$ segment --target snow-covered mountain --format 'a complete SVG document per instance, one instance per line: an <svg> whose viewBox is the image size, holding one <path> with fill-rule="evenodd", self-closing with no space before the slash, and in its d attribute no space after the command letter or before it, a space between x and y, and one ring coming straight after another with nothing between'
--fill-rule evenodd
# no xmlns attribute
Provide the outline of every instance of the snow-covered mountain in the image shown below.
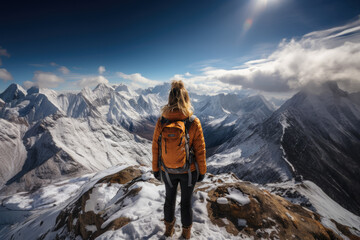
<svg viewBox="0 0 360 240"><path fill-rule="evenodd" d="M339 89L336 83L330 82L318 87L312 86L301 91L295 95L285 103L267 119L262 123L249 128L247 134L241 134L236 136L231 140L222 145L209 160L211 172L220 172L235 171L240 178L255 182L263 183L289 180L293 178L302 178L313 181L335 200L348 209L360 215L360 179L358 174L360 170L360 104L354 100L354 96Z"/></svg>
<svg viewBox="0 0 360 240"><path fill-rule="evenodd" d="M151 143L154 127L158 117L160 108L165 104L170 86L167 82L155 87L140 91L135 91L123 84L116 85L100 84L93 89L85 88L78 93L70 92L59 93L53 90L33 87L26 92L22 87L16 84L12 84L0 95L4 98L0 114L0 119L4 127L1 134L3 152L0 157L5 164L0 167L1 174L0 187L6 183L2 191L10 192L15 189L31 189L65 176L71 176L82 173L98 171L120 163L124 163L123 158L133 159L134 163L149 165L151 157ZM262 97L237 94L221 94L213 96L203 96L192 93L195 111L202 121L209 153L227 140L236 132L249 125L261 122L273 112L271 105Z"/></svg>
<svg viewBox="0 0 360 240"><path fill-rule="evenodd" d="M155 112L155 108L159 108L159 103L152 99L147 99L127 90L126 94L121 88L118 93L111 85L100 84L94 90L84 89L78 93L59 93L52 90L33 87L26 92L18 85L12 83L1 95L4 99L0 113L1 129L0 133L1 149L0 159L2 163L0 169L1 174L0 181L0 187L4 191L9 192L20 189L31 189L65 176L69 177L75 174L98 171L120 163L129 163L123 159L132 159L133 163L149 165L151 157L151 142L130 131L129 128L135 128L149 121L146 117L149 111ZM141 122L140 115L144 116L146 120ZM127 116L126 121L122 121L122 116ZM115 111L121 115L114 115ZM152 127L146 131L151 132ZM2 186L6 183L6 187Z"/></svg>
<svg viewBox="0 0 360 240"><path fill-rule="evenodd" d="M0 98L5 102L10 102L14 100L22 99L26 94L26 92L20 85L16 84L11 84L4 92L0 94Z"/></svg>
<svg viewBox="0 0 360 240"><path fill-rule="evenodd" d="M97 173L56 183L30 193L19 193L1 199L2 203L0 210L0 236L4 239L21 239L25 237L29 239L161 239L164 228L162 212L165 194L165 190L162 184L153 178L150 168L124 165L113 167ZM193 203L194 217L192 232L193 239L330 239L357 239L360 235L360 218L344 209L332 200L313 183L309 181L302 183L289 182L269 185L261 188L248 182L243 182L231 174L213 175L209 174L202 183L196 184ZM178 207L174 215L177 219L175 226L175 237L180 235L181 230L180 219L180 210ZM273 193L284 195L285 199L274 194ZM334 211L327 211L330 207ZM287 192L281 191L291 189Z"/></svg>
<svg viewBox="0 0 360 240"><path fill-rule="evenodd" d="M118 236L147 236L151 238L159 238L160 222L153 227L146 225L146 216L135 214L138 204L159 204L165 194L149 175L151 160L151 141L155 124L159 116L160 108L166 103L170 85L165 83L148 89L135 91L123 84L116 85L100 84L94 89L85 88L78 92L61 92L33 87L26 91L16 84L10 85L0 96L0 196L1 206L0 229L0 236L10 238L31 230L34 234L33 238L63 236L61 232L75 236L97 236L101 239ZM232 179L230 183L243 184L228 172L233 172L241 179L263 184L259 186L320 214L316 219L324 227L317 236L331 235L341 238L359 236L359 218L341 207L359 215L359 191L360 127L360 93L348 93L341 90L333 83L328 83L318 88L312 87L302 90L277 109L262 96L243 92L213 95L200 95L190 92L195 114L200 118L204 130L208 159L208 171L214 174L227 173L223 175L210 175L213 179L198 190L199 197L194 203L199 206L200 218L194 221L205 223L206 233L200 225L194 229L199 239L217 235L219 239L244 238L257 235L261 237L280 236L279 227L284 221L292 221L298 210L272 216L281 220L260 228L250 224L251 219L238 221L234 214L219 216L220 205L211 205L221 194L232 194L233 190L215 193L210 186L223 183L224 179ZM140 190L138 195L127 195L132 188L109 183L103 186L97 180L129 165L142 166L142 183L159 194L155 199L148 197L148 192ZM79 215L77 202L86 202L82 195L91 188L95 193L86 197L93 198L95 205L105 207L91 210L100 222L87 224L88 213L83 212ZM123 212L117 204L126 200L124 207L135 215L120 216ZM68 194L61 201L50 194ZM288 210L297 209L296 205L286 205ZM112 193L100 202L104 192ZM236 191L247 192L240 185ZM298 231L284 228L285 233ZM34 226L41 226L38 231L32 231ZM204 203L215 207L208 210ZM158 216L160 212L146 212ZM264 216L261 211L255 215ZM107 220L109 225L101 226ZM145 224L148 230L140 227ZM138 178L131 183L137 184ZM259 209L255 205L250 209ZM339 211L332 211L335 206ZM18 190L24 193L15 194Z"/></svg>
<svg viewBox="0 0 360 240"><path fill-rule="evenodd" d="M274 110L274 108L262 95L245 96L237 94L221 94L213 96L198 96L193 99L199 100L194 103L195 114L201 119L209 157L216 149L224 143L231 140L235 136L241 134L245 130L252 126L262 122L270 116Z"/></svg>

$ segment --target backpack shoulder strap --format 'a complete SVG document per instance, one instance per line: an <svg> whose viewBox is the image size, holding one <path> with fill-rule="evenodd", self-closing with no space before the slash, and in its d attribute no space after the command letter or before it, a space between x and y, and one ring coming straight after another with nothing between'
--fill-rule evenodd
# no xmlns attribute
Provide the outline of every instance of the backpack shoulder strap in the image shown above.
<svg viewBox="0 0 360 240"><path fill-rule="evenodd" d="M196 117L197 116L194 115L190 116L187 120L186 118L185 127L188 132L192 124L196 118Z"/></svg>
<svg viewBox="0 0 360 240"><path fill-rule="evenodd" d="M160 136L165 126L165 124L172 122L168 119L162 116L160 118L160 127L161 125Z"/></svg>
<svg viewBox="0 0 360 240"><path fill-rule="evenodd" d="M160 120L161 125L163 125L167 122L169 121L169 120L162 116L161 115Z"/></svg>

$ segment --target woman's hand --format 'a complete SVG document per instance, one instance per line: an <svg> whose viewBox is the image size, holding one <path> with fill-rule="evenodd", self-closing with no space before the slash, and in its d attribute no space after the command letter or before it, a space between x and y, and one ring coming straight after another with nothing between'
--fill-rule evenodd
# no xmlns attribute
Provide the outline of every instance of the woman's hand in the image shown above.
<svg viewBox="0 0 360 240"><path fill-rule="evenodd" d="M205 175L199 174L199 176L197 182L200 182L204 179Z"/></svg>
<svg viewBox="0 0 360 240"><path fill-rule="evenodd" d="M161 181L161 178L160 173L158 170L157 172L153 172L154 177L158 180Z"/></svg>

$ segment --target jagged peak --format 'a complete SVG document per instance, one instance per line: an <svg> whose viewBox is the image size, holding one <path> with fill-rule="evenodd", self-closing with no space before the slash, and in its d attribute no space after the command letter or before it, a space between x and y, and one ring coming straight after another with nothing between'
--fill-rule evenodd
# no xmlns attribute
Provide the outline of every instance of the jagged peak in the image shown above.
<svg viewBox="0 0 360 240"><path fill-rule="evenodd" d="M250 103L250 104L254 105L254 104L260 107L260 106L264 106L270 111L274 111L275 109L275 108L272 103L267 100L264 96L260 94L255 94L257 95L252 95L245 98L243 98L242 102Z"/></svg>
<svg viewBox="0 0 360 240"><path fill-rule="evenodd" d="M60 93L56 91L48 88L41 88L37 86L35 86L31 87L31 88L27 90L27 95L29 95L29 96L33 94L41 94L45 95L49 97L52 96L52 97L60 95L58 94Z"/></svg>
<svg viewBox="0 0 360 240"><path fill-rule="evenodd" d="M130 92L129 91L129 87L125 84L121 83L115 86L115 91L119 92L120 91Z"/></svg>
<svg viewBox="0 0 360 240"><path fill-rule="evenodd" d="M170 83L168 82L164 82L164 83L157 85L153 87L148 88L141 91L142 94L155 94L168 95L170 88Z"/></svg>
<svg viewBox="0 0 360 240"><path fill-rule="evenodd" d="M320 83L315 82L311 82L304 86L300 92L301 92L307 95L331 95L335 96L344 97L348 96L347 92L339 88L338 83L335 81L328 81Z"/></svg>
<svg viewBox="0 0 360 240"><path fill-rule="evenodd" d="M262 94L257 94L255 95L249 96L248 99L256 100L259 101L263 102L267 102L267 101L264 96L260 95Z"/></svg>
<svg viewBox="0 0 360 240"><path fill-rule="evenodd" d="M139 95L138 100L137 99L138 104L145 104L143 103L148 104L148 100L145 96L141 95Z"/></svg>
<svg viewBox="0 0 360 240"><path fill-rule="evenodd" d="M285 111L290 108L302 111L304 110L307 111L312 108L316 105L321 108L330 104L330 105L339 104L339 102L335 99L344 98L356 103L356 99L353 98L348 92L344 91L338 87L338 83L334 81L328 81L320 84L318 83L309 83L304 87L297 93L283 104L280 107L277 112Z"/></svg>
<svg viewBox="0 0 360 240"><path fill-rule="evenodd" d="M80 93L84 95L90 95L92 92L91 88L87 87L83 87L85 88L82 88Z"/></svg>
<svg viewBox="0 0 360 240"><path fill-rule="evenodd" d="M23 87L18 84L14 83L13 83L11 84L10 84L8 88L15 88L20 90L24 92L26 92L23 88Z"/></svg>
<svg viewBox="0 0 360 240"><path fill-rule="evenodd" d="M96 92L94 91L99 91L107 89L108 90L114 90L114 88L110 85L107 83L99 83L94 89L93 91Z"/></svg>
<svg viewBox="0 0 360 240"><path fill-rule="evenodd" d="M34 86L32 87L27 90L27 94L31 95L32 94L41 92L40 91L40 90L38 86Z"/></svg>
<svg viewBox="0 0 360 240"><path fill-rule="evenodd" d="M19 85L15 83L12 83L6 88L4 92L0 94L0 98L4 100L5 102L9 102L13 100L22 98L26 96L26 91Z"/></svg>

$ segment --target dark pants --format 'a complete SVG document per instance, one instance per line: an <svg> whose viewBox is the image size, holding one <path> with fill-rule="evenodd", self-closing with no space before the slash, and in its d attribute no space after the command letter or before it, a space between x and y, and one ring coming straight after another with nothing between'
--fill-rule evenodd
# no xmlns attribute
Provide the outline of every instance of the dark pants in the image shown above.
<svg viewBox="0 0 360 240"><path fill-rule="evenodd" d="M162 176L165 184L166 191L166 195L164 207L164 219L168 222L172 222L174 218L176 198L178 183L180 183L181 191L181 219L182 225L186 227L191 225L193 221L192 210L192 195L196 181L197 176L196 171L192 171L192 185L190 188L188 185L188 173L182 174L169 174L170 180L173 186L172 189L168 183L164 172L162 172Z"/></svg>

